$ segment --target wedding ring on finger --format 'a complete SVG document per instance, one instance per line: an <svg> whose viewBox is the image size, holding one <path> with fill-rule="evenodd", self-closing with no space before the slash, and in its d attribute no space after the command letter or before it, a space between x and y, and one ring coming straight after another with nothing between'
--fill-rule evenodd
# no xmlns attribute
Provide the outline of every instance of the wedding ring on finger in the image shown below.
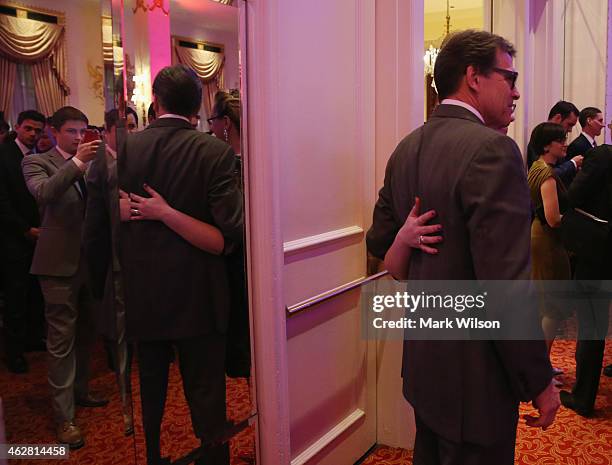
<svg viewBox="0 0 612 465"><path fill-rule="evenodd" d="M418 244L421 245L423 244L423 237L421 234L418 239Z"/></svg>
<svg viewBox="0 0 612 465"><path fill-rule="evenodd" d="M135 215L140 215L140 211L136 208L132 208L130 209L132 214Z"/></svg>

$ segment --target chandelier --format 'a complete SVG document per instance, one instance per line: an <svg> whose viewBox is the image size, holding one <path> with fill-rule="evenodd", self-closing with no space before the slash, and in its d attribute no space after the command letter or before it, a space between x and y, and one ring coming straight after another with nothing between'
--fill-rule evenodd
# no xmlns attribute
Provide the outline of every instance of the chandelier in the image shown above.
<svg viewBox="0 0 612 465"><path fill-rule="evenodd" d="M440 51L440 49L430 44L428 49L426 50L423 58L424 60L424 72L426 76L428 75L433 77L434 73L435 62ZM444 36L437 41L441 43L445 37L449 34L450 30L450 0L446 0L446 13L445 32ZM432 86L434 85L432 81Z"/></svg>

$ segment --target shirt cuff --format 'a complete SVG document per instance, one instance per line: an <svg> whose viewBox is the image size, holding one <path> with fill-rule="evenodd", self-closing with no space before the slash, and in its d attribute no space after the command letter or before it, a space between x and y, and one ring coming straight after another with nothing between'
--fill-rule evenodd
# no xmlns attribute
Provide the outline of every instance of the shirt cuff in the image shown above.
<svg viewBox="0 0 612 465"><path fill-rule="evenodd" d="M576 162L572 159L569 160L573 163L573 164L576 171L578 171L578 166Z"/></svg>
<svg viewBox="0 0 612 465"><path fill-rule="evenodd" d="M74 156L71 160L74 162L81 171L85 171L86 170L86 166L87 164L75 157Z"/></svg>

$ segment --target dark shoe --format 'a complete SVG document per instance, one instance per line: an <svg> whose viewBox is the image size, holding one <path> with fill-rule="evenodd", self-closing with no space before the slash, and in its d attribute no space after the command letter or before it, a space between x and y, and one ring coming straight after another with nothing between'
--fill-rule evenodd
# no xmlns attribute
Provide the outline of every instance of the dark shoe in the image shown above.
<svg viewBox="0 0 612 465"><path fill-rule="evenodd" d="M16 374L23 374L29 371L28 363L22 355L7 359L7 366L9 371Z"/></svg>
<svg viewBox="0 0 612 465"><path fill-rule="evenodd" d="M74 422L70 421L66 421L59 425L56 433L58 442L62 444L67 444L71 450L78 449L84 445L84 440L81 432L78 426L76 426Z"/></svg>
<svg viewBox="0 0 612 465"><path fill-rule="evenodd" d="M562 405L569 409L573 410L579 415L583 417L589 417L593 414L593 410L584 408L578 406L573 394L567 391L560 391L560 400Z"/></svg>
<svg viewBox="0 0 612 465"><path fill-rule="evenodd" d="M559 368L553 367L552 369L552 373L553 377L555 377L563 374L564 372L565 371Z"/></svg>
<svg viewBox="0 0 612 465"><path fill-rule="evenodd" d="M603 369L603 371L604 375L608 377L612 377L612 364L607 366Z"/></svg>
<svg viewBox="0 0 612 465"><path fill-rule="evenodd" d="M101 407L105 406L109 403L108 399L98 398L90 393L83 397L75 397L75 404L82 407Z"/></svg>

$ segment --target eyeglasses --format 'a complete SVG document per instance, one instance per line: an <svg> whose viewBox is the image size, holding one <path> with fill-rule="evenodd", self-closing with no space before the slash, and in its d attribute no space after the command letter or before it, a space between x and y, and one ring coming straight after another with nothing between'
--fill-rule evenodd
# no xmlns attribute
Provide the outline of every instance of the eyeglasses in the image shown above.
<svg viewBox="0 0 612 465"><path fill-rule="evenodd" d="M519 74L518 72L496 67L493 67L492 70L499 73L509 82L511 90L514 90L516 86L516 82Z"/></svg>
<svg viewBox="0 0 612 465"><path fill-rule="evenodd" d="M209 125L213 123L211 122L215 120L215 119L219 119L224 117L221 115L217 115L206 119Z"/></svg>

